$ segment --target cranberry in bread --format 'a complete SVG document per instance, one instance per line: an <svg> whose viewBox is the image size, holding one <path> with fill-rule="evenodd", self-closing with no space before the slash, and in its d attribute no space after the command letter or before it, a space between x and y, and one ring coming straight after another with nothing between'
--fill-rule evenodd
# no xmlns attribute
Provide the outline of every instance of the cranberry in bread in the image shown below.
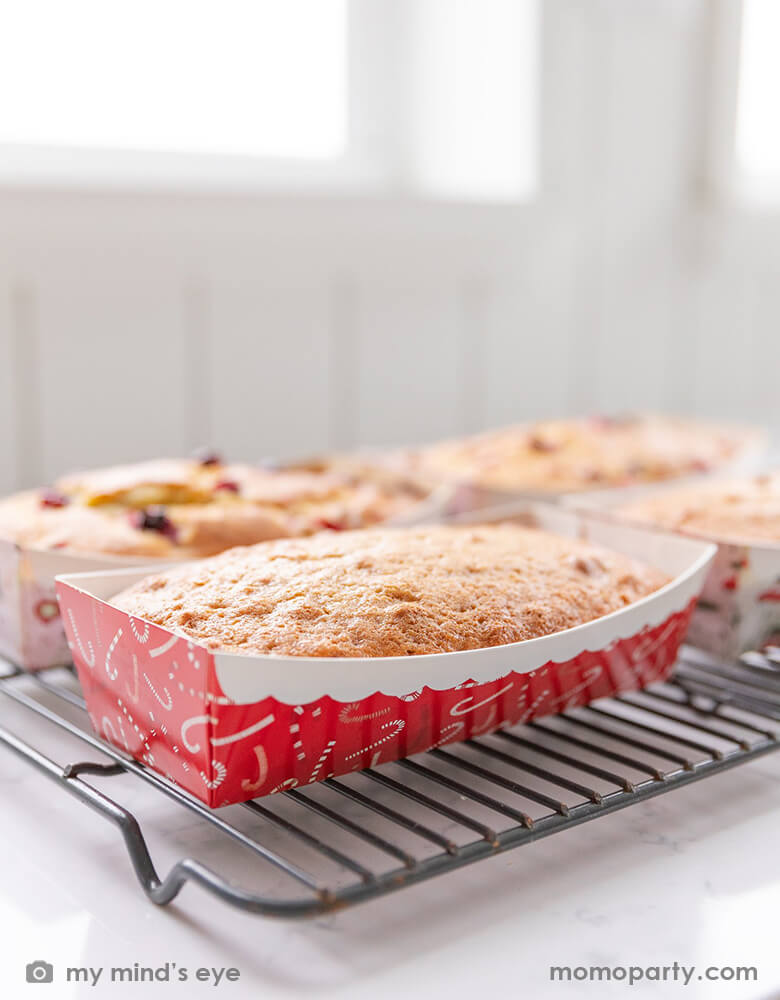
<svg viewBox="0 0 780 1000"><path fill-rule="evenodd" d="M207 556L232 547L268 539L306 534L325 529L340 530L371 525L411 510L425 495L425 489L406 478L365 479L328 469L320 471L224 463L212 453L197 459L164 459L100 469L62 477L49 488L24 492L0 501L0 536L32 548L121 556L178 559Z"/></svg>

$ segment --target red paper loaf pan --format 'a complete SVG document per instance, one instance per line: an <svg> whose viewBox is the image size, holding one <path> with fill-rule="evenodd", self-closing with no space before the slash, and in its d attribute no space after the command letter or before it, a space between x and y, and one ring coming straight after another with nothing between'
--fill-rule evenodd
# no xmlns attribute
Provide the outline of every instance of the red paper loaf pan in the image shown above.
<svg viewBox="0 0 780 1000"><path fill-rule="evenodd" d="M587 538L654 564L674 578L661 590L623 609L589 623L548 636L492 648L442 654L368 659L275 657L213 653L165 629L132 617L110 605L112 597L150 571L137 569L59 577L57 583L65 627L93 725L101 736L215 808L383 763L661 680L670 672L715 548L706 543L614 524L543 505L526 504L523 514L542 527L573 537Z"/></svg>

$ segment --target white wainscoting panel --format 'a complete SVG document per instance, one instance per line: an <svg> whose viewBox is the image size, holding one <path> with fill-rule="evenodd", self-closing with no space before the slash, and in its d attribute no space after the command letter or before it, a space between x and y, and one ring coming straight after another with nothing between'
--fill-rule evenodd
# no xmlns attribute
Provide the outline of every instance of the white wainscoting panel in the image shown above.
<svg viewBox="0 0 780 1000"><path fill-rule="evenodd" d="M304 279L298 288L268 288L259 274L242 281L217 279L210 285L210 315L211 337L207 364L211 380L211 399L207 404L212 416L211 439L216 447L229 447L236 457L255 459L274 455L285 458L326 450L330 444L330 403L336 388L332 383L330 347L330 290L323 284L313 285Z"/></svg>
<svg viewBox="0 0 780 1000"><path fill-rule="evenodd" d="M382 285L363 285L358 297L356 315L358 388L356 423L358 444L392 444L420 442L451 434L459 427L463 400L461 393L464 382L462 373L463 327L465 320L455 284L443 287L426 287Z"/></svg>
<svg viewBox="0 0 780 1000"><path fill-rule="evenodd" d="M18 375L28 384L34 379L40 426L21 428L27 442L39 436L39 468L25 467L26 478L33 482L46 482L65 469L181 452L187 443L188 411L186 357L181 286L174 275L145 276L141 274L74 274L65 263L56 275L41 275L34 287L34 351L26 352L30 366Z"/></svg>
<svg viewBox="0 0 780 1000"><path fill-rule="evenodd" d="M570 370L572 362L572 343L581 333L577 325L577 316L570 313L570 300L565 288L568 275L565 271L560 274L561 284L541 284L528 274L512 285L503 284L492 289L486 303L485 321L480 340L484 354L485 404L485 427L566 414L570 405Z"/></svg>
<svg viewBox="0 0 780 1000"><path fill-rule="evenodd" d="M18 418L21 405L20 395L25 391L17 376L18 367L16 353L20 343L20 329L24 324L24 289L10 280L0 286L0 450L2 457L0 464L0 490L7 493L22 480L21 436L18 431Z"/></svg>

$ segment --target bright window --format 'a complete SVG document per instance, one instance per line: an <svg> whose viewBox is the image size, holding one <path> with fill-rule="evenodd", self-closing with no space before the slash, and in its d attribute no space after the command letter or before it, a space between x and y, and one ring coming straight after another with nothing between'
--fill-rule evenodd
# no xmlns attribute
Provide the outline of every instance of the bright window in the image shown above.
<svg viewBox="0 0 780 1000"><path fill-rule="evenodd" d="M15 144L303 158L333 157L343 153L346 142L346 0L40 0L0 0L0 142Z"/></svg>
<svg viewBox="0 0 780 1000"><path fill-rule="evenodd" d="M531 194L536 178L537 0L20 0L0 0L0 181L153 184L269 183L371 189L463 200L519 200Z"/></svg>
<svg viewBox="0 0 780 1000"><path fill-rule="evenodd" d="M780 121L778 117L778 97L780 91L780 2L776 0L744 0L740 68L740 79L737 120L736 149L738 167L749 180L762 181L780 181Z"/></svg>

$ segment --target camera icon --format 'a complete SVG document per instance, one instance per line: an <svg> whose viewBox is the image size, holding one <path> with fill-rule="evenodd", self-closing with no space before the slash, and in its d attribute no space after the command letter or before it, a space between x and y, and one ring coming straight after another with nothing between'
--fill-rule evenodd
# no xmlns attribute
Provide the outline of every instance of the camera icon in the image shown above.
<svg viewBox="0 0 780 1000"><path fill-rule="evenodd" d="M53 967L51 963L39 960L27 964L26 969L26 981L29 983L53 983Z"/></svg>

